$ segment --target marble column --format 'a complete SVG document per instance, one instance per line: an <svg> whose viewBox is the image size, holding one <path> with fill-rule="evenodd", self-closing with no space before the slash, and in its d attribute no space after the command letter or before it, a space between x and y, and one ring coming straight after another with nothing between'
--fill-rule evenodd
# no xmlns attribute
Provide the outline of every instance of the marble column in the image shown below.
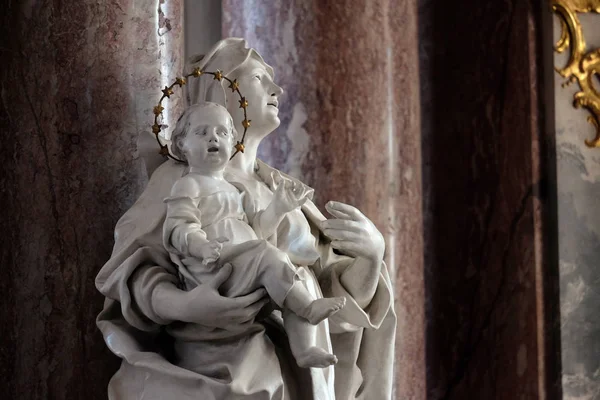
<svg viewBox="0 0 600 400"><path fill-rule="evenodd" d="M396 284L396 310L398 315L396 359L396 399L425 399L424 301L421 196L421 169L417 24L415 1L299 1L279 2L264 0L223 0L223 36L245 37L275 69L275 81L286 90L280 108L281 126L260 149L259 156L269 163L299 178L316 189L316 203L321 208L327 200L336 200L355 205L373 220L386 237L388 247L386 257Z"/></svg>
<svg viewBox="0 0 600 400"><path fill-rule="evenodd" d="M94 288L94 277L111 254L113 228L120 215L133 203L147 182L146 165L136 149L140 133L147 133L152 122L152 104L159 98L161 86L182 70L182 0L141 1L121 0L102 2L91 0L43 0L10 3L3 8L0 27L2 43L0 135L0 217L2 228L0 255L2 276L0 280L0 336L2 343L0 351L0 392L4 398L35 399L106 399L108 380L118 367L119 359L109 352L95 324L95 317L102 308L103 298Z"/></svg>
<svg viewBox="0 0 600 400"><path fill-rule="evenodd" d="M429 399L557 399L556 382L558 359L556 331L556 282L557 274L555 192L553 169L553 133L544 125L551 108L545 97L546 65L542 60L543 48L550 49L551 44L543 35L543 19L549 17L547 3L517 0L484 2L473 0L458 3L439 0L421 2L421 33L422 91L427 114L423 114L423 169L427 314L427 370Z"/></svg>
<svg viewBox="0 0 600 400"><path fill-rule="evenodd" d="M559 238L558 243L559 250L561 335L562 383L563 400L594 399L600 397L600 275L600 214L597 209L600 199L600 148L589 149L583 142L594 138L597 129L587 122L588 111L573 108L573 95L581 89L576 82L564 87L566 79L555 73L553 78L556 133ZM586 52L600 48L600 14L578 14L586 44ZM566 65L569 50L562 54L556 54L551 64L561 69ZM560 20L554 17L554 40L560 37Z"/></svg>

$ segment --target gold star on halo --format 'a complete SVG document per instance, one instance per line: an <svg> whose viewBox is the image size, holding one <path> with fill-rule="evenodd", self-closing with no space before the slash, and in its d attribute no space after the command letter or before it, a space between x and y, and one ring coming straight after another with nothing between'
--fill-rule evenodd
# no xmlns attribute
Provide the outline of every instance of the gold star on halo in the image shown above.
<svg viewBox="0 0 600 400"><path fill-rule="evenodd" d="M244 151L245 147L243 143L239 142L235 145L235 147L236 151L244 153Z"/></svg>
<svg viewBox="0 0 600 400"><path fill-rule="evenodd" d="M192 73L192 75L195 77L200 77L203 73L204 75L204 71L202 71L200 67L195 67Z"/></svg>
<svg viewBox="0 0 600 400"><path fill-rule="evenodd" d="M234 80L230 82L229 88L234 92L239 89L239 83L235 78Z"/></svg>
<svg viewBox="0 0 600 400"><path fill-rule="evenodd" d="M160 125L159 125L155 123L152 127L152 130L154 134L158 134L161 130L161 129Z"/></svg>
<svg viewBox="0 0 600 400"><path fill-rule="evenodd" d="M181 87L182 86L186 84L186 82L185 78L181 77L177 77L175 83Z"/></svg>
<svg viewBox="0 0 600 400"><path fill-rule="evenodd" d="M165 108L161 106L163 105L158 104L160 105L155 106L153 109L154 114L157 115L161 114L161 113L164 109Z"/></svg>
<svg viewBox="0 0 600 400"><path fill-rule="evenodd" d="M162 93L168 98L170 98L170 95L174 94L174 91L172 89L167 86L164 87L166 88L162 90Z"/></svg>
<svg viewBox="0 0 600 400"><path fill-rule="evenodd" d="M244 119L242 122L243 127L246 128L246 129L250 127L251 120Z"/></svg>
<svg viewBox="0 0 600 400"><path fill-rule="evenodd" d="M248 107L248 101L244 98L246 97L243 97L239 100L240 106L239 108L244 108L244 109Z"/></svg>
<svg viewBox="0 0 600 400"><path fill-rule="evenodd" d="M160 150L159 153L160 154L164 156L168 156L169 154L168 147L166 145L162 145Z"/></svg>
<svg viewBox="0 0 600 400"><path fill-rule="evenodd" d="M221 71L219 70L217 70L214 74L214 79L220 81L222 80L223 76Z"/></svg>

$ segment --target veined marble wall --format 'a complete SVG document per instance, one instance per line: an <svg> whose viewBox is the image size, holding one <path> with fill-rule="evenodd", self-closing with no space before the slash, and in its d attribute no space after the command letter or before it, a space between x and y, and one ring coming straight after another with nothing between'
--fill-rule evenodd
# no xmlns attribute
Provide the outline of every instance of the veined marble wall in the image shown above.
<svg viewBox="0 0 600 400"><path fill-rule="evenodd" d="M594 128L586 120L588 112L573 108L573 95L579 88L576 82L562 89L565 79L555 72L555 111L558 195L559 248L562 378L563 399L567 400L600 399L600 213L598 206L600 199L600 149L589 149L583 141L594 137ZM600 14L580 15L588 49L600 47ZM555 66L562 67L566 61L565 56L556 54L554 58ZM560 36L560 21L554 18L554 40ZM597 82L600 88L600 78Z"/></svg>
<svg viewBox="0 0 600 400"><path fill-rule="evenodd" d="M119 359L109 352L94 321L105 299L94 287L94 278L111 253L114 224L136 199L146 185L145 154L157 154L156 143L151 149L136 145L140 137L151 137L152 109L166 83L172 81L181 69L183 48L182 0L115 0L110 2L91 0L35 1L5 2L0 18L1 55L0 72L0 267L0 397L6 399L79 399L94 400L107 399L107 382L118 367Z"/></svg>
<svg viewBox="0 0 600 400"><path fill-rule="evenodd" d="M263 141L258 156L272 165L301 179L315 189L315 201L318 207L333 199L354 205L371 218L387 240L386 260L395 286L395 307L398 318L396 341L395 399L425 399L424 299L421 200L421 146L417 21L417 0L321 1L223 0L223 36L245 37L275 69L275 79L285 90L280 106L281 125L278 130Z"/></svg>

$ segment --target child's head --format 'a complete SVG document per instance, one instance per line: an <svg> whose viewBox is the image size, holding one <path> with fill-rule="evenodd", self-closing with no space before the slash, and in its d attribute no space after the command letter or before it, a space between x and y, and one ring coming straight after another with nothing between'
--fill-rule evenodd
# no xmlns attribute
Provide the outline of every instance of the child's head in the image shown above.
<svg viewBox="0 0 600 400"><path fill-rule="evenodd" d="M188 107L179 119L171 137L172 143L171 151L178 158L186 162L191 166L214 169L224 168L232 154L235 141L235 131L232 119L226 108L215 103L205 102Z"/></svg>

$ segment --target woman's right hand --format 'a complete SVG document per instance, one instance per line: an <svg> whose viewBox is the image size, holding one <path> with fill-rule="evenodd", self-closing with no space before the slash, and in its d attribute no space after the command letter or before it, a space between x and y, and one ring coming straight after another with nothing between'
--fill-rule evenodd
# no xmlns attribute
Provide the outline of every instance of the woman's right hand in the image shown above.
<svg viewBox="0 0 600 400"><path fill-rule="evenodd" d="M246 324L251 323L263 307L270 302L265 289L259 289L247 295L234 298L222 297L217 289L229 278L232 271L232 265L226 264L221 268L212 281L200 285L190 291L183 293L179 312L181 321L200 324L206 326L232 330L236 330Z"/></svg>

